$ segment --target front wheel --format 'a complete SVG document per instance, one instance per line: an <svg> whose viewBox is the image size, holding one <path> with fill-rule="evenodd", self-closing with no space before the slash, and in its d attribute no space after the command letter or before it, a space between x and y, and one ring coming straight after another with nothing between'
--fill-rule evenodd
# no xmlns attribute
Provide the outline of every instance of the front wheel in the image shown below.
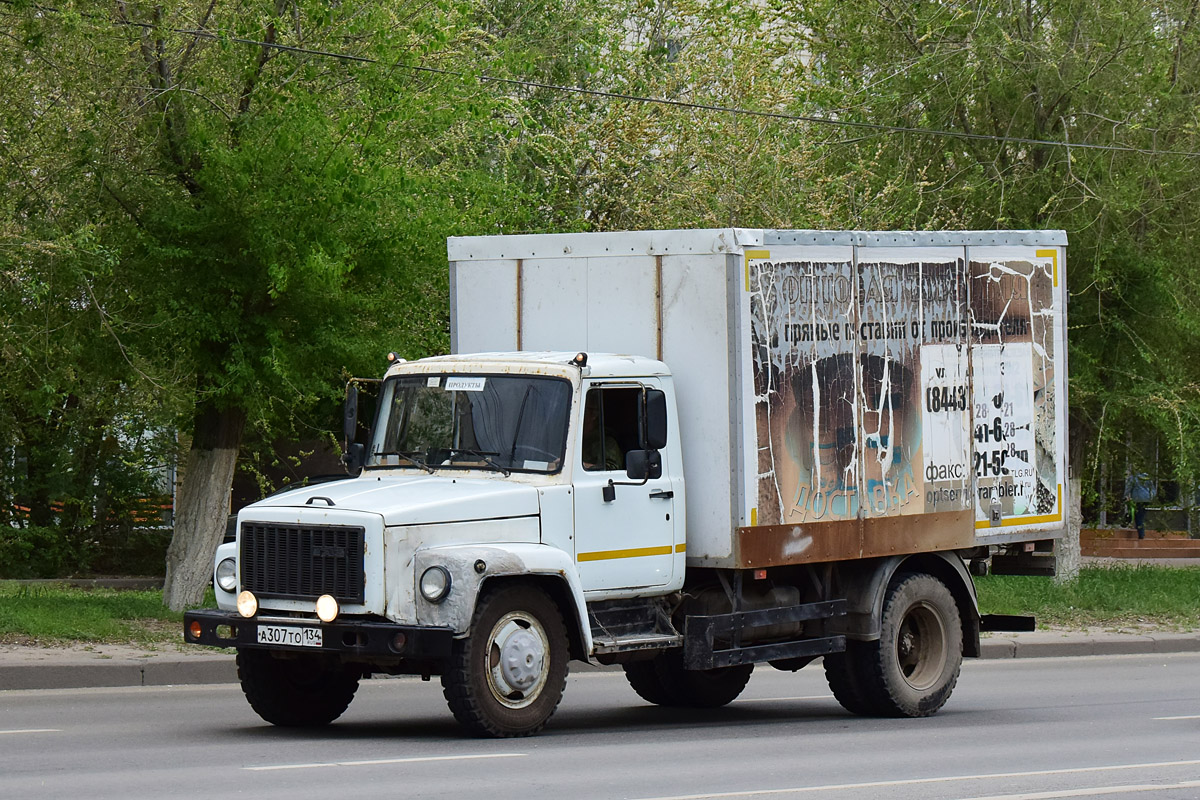
<svg viewBox="0 0 1200 800"><path fill-rule="evenodd" d="M529 586L506 586L480 597L468 637L455 642L450 668L442 675L443 694L456 719L475 735L497 738L529 735L542 729L562 699L568 671L566 629L559 609L543 591Z"/></svg>
<svg viewBox="0 0 1200 800"><path fill-rule="evenodd" d="M237 653L237 670L243 691L252 708L266 721L278 726L291 727L314 727L326 725L336 719L346 710L358 687L360 675L356 672L330 666L319 657L309 654L296 654L283 658L277 657L269 650L239 649Z"/></svg>

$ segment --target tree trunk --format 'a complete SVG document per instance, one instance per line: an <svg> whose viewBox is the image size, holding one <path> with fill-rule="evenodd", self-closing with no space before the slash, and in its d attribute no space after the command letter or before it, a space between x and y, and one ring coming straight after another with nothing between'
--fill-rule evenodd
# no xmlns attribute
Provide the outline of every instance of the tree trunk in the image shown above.
<svg viewBox="0 0 1200 800"><path fill-rule="evenodd" d="M244 410L237 408L218 409L205 405L196 411L193 437L182 482L178 492L174 531L167 555L163 602L172 610L179 611L200 605L212 574L212 560L223 535L229 510L229 495L246 418Z"/></svg>
<svg viewBox="0 0 1200 800"><path fill-rule="evenodd" d="M1056 583L1065 583L1073 581L1078 578L1081 565L1080 529L1082 523L1081 500L1081 479L1077 477L1069 477L1070 504L1065 511L1067 515L1067 523L1064 537L1054 541L1054 552L1057 559L1057 573L1055 579Z"/></svg>

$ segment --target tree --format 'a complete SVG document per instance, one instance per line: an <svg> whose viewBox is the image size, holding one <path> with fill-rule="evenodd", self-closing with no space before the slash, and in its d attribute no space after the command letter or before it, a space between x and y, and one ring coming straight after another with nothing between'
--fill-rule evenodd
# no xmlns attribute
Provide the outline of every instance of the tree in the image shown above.
<svg viewBox="0 0 1200 800"><path fill-rule="evenodd" d="M38 553L26 553L41 565L32 574L53 578L46 570L86 568L97 543L108 545L129 533L146 497L162 493L164 467L171 461L173 442L169 437L146 435L170 425L176 397L169 388L148 378L146 359L123 347L120 340L131 333L125 321L131 302L118 272L116 254L98 233L86 183L77 179L88 139L88 106L73 106L64 95L36 90L43 75L70 60L72 53L45 45L35 24L6 24L3 30L0 135L0 381L0 527L8 544L26 548L35 536ZM5 569L20 571L9 550ZM162 358L162 374L170 373L170 358Z"/></svg>
<svg viewBox="0 0 1200 800"><path fill-rule="evenodd" d="M663 102L606 98L576 100L577 110L561 127L565 151L573 153L576 197L590 226L596 229L658 228L715 226L820 227L829 210L801 200L814 196L813 184L822 180L808 126L713 109L727 107L762 113L789 112L804 84L792 37L758 4L709 3L704 0L634 0L611 5L613 37L586 87Z"/></svg>
<svg viewBox="0 0 1200 800"><path fill-rule="evenodd" d="M389 347L411 356L444 349L446 340L444 236L522 217L521 186L509 192L500 166L461 155L486 152L503 121L495 102L471 79L424 69L468 66L459 61L480 38L459 4L292 2L229 4L181 1L153 4L115 2L99 17L70 2L53 11L25 7L9 35L21 44L12 60L30 81L37 110L29 130L16 131L15 146L59 165L50 175L23 174L29 185L43 180L65 196L32 201L15 235L26 237L38 221L51 220L68 201L91 223L123 293L122 318L109 321L121 351L147 363L146 375L186 399L179 426L190 437L163 598L174 609L200 602L224 523L234 465L248 423L270 427L278 416L304 414L320 400L340 393L340 369L376 371L372 349ZM329 58L312 51L338 52L352 58Z"/></svg>

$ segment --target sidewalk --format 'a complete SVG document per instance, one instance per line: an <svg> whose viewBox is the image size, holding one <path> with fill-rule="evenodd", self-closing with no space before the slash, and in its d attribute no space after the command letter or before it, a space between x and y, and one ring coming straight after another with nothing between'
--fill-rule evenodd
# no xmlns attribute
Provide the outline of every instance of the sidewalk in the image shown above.
<svg viewBox="0 0 1200 800"><path fill-rule="evenodd" d="M0 644L0 690L48 689L233 683L237 681L233 651L204 650L180 645L151 650L128 646L105 645L52 648ZM982 644L983 658L991 659L1200 652L1200 632L1178 633L1152 631L1137 633L1084 632L1051 630L1026 633L986 634ZM573 671L591 671L589 667L572 664Z"/></svg>

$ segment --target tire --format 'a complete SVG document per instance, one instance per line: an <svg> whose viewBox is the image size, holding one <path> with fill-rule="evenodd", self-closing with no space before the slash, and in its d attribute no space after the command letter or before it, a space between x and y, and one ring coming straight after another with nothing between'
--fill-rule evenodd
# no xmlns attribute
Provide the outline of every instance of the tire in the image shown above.
<svg viewBox="0 0 1200 800"><path fill-rule="evenodd" d="M681 704L674 691L674 687L665 681L660 675L658 660L657 659L626 663L623 666L626 678L630 685L638 696L649 703L662 706L676 706Z"/></svg>
<svg viewBox="0 0 1200 800"><path fill-rule="evenodd" d="M845 710L858 715L867 716L873 714L873 706L864 689L863 680L859 672L859 666L864 660L862 642L850 640L847 644L847 651L825 655L823 659L824 670L827 682L835 698Z"/></svg>
<svg viewBox="0 0 1200 800"><path fill-rule="evenodd" d="M638 695L648 702L661 706L706 709L722 707L736 699L744 689L753 671L754 665L750 664L707 670L688 670L684 668L681 653L674 652L661 655L649 661L634 662L624 665L627 680Z"/></svg>
<svg viewBox="0 0 1200 800"><path fill-rule="evenodd" d="M244 693L254 711L264 720L278 726L289 727L317 727L327 725L339 717L350 704L359 685L359 673L340 669L328 669L322 659L314 655L306 654L280 659L268 650L239 649L237 653L238 676Z"/></svg>
<svg viewBox="0 0 1200 800"><path fill-rule="evenodd" d="M889 590L884 602L880 639L874 642L848 642L848 649L839 657L827 657L826 674L836 698L850 712L865 715L914 718L932 715L946 703L957 681L962 661L962 627L957 606L949 590L941 581L927 574L913 574L899 577Z"/></svg>
<svg viewBox="0 0 1200 800"><path fill-rule="evenodd" d="M545 593L533 586L505 586L482 596L478 602L468 637L455 642L450 665L442 677L443 693L456 719L474 735L492 738L527 736L542 729L561 701L568 672L568 653L566 629L559 609Z"/></svg>

